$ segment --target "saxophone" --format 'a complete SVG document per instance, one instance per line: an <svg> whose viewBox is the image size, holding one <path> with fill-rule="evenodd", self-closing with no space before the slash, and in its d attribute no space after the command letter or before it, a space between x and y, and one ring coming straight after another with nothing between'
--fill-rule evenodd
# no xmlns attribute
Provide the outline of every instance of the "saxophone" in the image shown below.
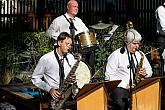
<svg viewBox="0 0 165 110"><path fill-rule="evenodd" d="M144 56L142 52L140 50L139 52L141 56L141 58L136 71L135 76L136 84L138 84L142 79L143 78L145 77L143 75L139 74L139 72L143 65Z"/></svg>
<svg viewBox="0 0 165 110"><path fill-rule="evenodd" d="M72 93L72 86L74 85L75 87L74 83L71 87L70 84L71 86L71 81L70 76L74 73L75 73L76 70L79 64L81 57L80 59L80 55L78 56L76 56L77 61L76 61L74 65L71 69L69 73L63 83L59 88L58 91L61 95L60 98L56 99L52 99L50 102L51 106L51 108L55 110L59 110L63 107L64 103L69 97Z"/></svg>

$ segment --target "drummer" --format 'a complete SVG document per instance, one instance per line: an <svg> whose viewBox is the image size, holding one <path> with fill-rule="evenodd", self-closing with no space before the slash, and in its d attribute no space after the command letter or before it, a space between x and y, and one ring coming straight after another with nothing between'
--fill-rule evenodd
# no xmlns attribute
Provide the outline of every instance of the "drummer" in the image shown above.
<svg viewBox="0 0 165 110"><path fill-rule="evenodd" d="M78 12L78 1L76 0L70 0L67 4L67 12L64 14L54 19L47 31L48 32L46 32L50 39L54 41L56 42L57 38L57 37L61 32L65 32L70 33L73 37L74 39L76 34L77 36L80 33L84 32L88 32L89 30L80 18L76 17L76 16ZM89 65L90 67L91 65L92 70L94 70L94 66L92 65L96 64L94 62L94 56L93 52L89 52L87 53L83 53L83 55L82 56ZM73 46L74 48L75 44L73 41ZM74 50L73 53L75 52ZM53 43L54 46L54 42Z"/></svg>
<svg viewBox="0 0 165 110"><path fill-rule="evenodd" d="M47 31L48 32L46 32L49 37L54 39L57 40L57 36L62 32L66 32L71 34L73 36L79 34L79 33L89 31L88 29L81 19L77 17L76 16L78 12L78 2L75 0L70 0L67 4L67 12L64 14L54 19ZM73 29L74 32L70 31Z"/></svg>

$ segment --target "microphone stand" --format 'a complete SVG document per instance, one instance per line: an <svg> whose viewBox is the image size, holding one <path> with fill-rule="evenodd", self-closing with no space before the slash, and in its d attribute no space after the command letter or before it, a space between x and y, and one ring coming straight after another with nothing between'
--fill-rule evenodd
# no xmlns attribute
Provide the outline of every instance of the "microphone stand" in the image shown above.
<svg viewBox="0 0 165 110"><path fill-rule="evenodd" d="M129 87L130 85L129 94L129 103L130 103L129 107L130 109L128 110L132 110L132 86L135 72L134 70L135 70L134 66L131 61L131 56L130 58L131 52L130 54L126 45L126 49L128 56L128 58L130 66L130 74ZM132 75L133 75L133 79L132 80ZM132 72L133 74L131 74ZM135 82L136 82L136 81L135 80Z"/></svg>

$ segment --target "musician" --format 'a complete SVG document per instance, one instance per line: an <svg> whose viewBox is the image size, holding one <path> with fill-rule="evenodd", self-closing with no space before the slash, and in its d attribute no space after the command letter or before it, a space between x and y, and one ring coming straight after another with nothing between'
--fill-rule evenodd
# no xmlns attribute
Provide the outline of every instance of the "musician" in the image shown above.
<svg viewBox="0 0 165 110"><path fill-rule="evenodd" d="M142 53L143 55L141 55L138 49L139 49L140 42L142 38L140 34L134 29L129 29L125 32L124 37L124 46L114 51L108 58L108 59L105 72L105 80L111 80L109 81L117 80L121 80L121 81L117 87L113 90L111 95L109 96L111 97L113 101L112 106L112 110L128 110L129 105L128 100L129 96L130 82L132 79L131 87L135 86L134 85L133 82L135 82L135 74L141 74L144 78L151 77L152 75L152 69L149 63L149 62L145 56L144 53ZM139 71L136 71L137 68L139 64L142 57L143 56L144 58L144 60L142 60L143 64ZM134 63L130 63L130 61L134 61ZM131 77L130 79L130 75L131 73Z"/></svg>
<svg viewBox="0 0 165 110"><path fill-rule="evenodd" d="M58 36L57 41L57 45L54 49L54 50L42 56L39 61L32 75L32 83L36 86L46 91L50 94L53 99L59 98L60 97L60 93L57 91L62 84L64 80L67 76L73 66L75 62L75 60L74 56L70 53L69 52L71 48L72 42L72 36L66 32L63 32ZM72 73L70 79L71 77L71 83L75 82L76 77L74 73ZM61 61L62 59L62 63Z"/></svg>
<svg viewBox="0 0 165 110"><path fill-rule="evenodd" d="M73 28L75 32L75 34L76 35L82 32L84 32L89 31L85 24L83 22L79 17L76 17L76 16L78 12L78 2L75 0L70 0L67 4L67 12L64 14L54 19L47 31L47 33L46 31L47 35L51 38L55 38L53 39L57 40L57 36L62 32L66 32L71 34L73 36L72 34L74 34L74 33L71 33L70 26L71 24L69 23L73 22L74 26Z"/></svg>
<svg viewBox="0 0 165 110"><path fill-rule="evenodd" d="M67 12L64 14L54 19L53 21L46 32L49 37L50 37L51 41L52 41L53 38L53 45L55 41L56 43L57 37L60 34L58 33L65 32L70 33L73 37L73 53L78 52L79 52L79 51L81 47L77 47L79 46L75 44L78 44L78 35L83 32L89 32L89 29L87 27L80 18L76 16L78 13L78 4L77 0L70 0L67 4ZM93 70L94 71L94 66L95 62L94 55L93 51L89 51L91 52L82 53L82 56L89 65Z"/></svg>
<svg viewBox="0 0 165 110"><path fill-rule="evenodd" d="M162 54L164 50L165 53L165 1L164 4L159 6L156 10L155 13L156 18L157 22L157 38L158 36L157 43L159 45L157 45L159 49L158 50L160 55L161 61L161 73L165 73L164 64L165 66L164 61L165 63L165 55L163 54Z"/></svg>

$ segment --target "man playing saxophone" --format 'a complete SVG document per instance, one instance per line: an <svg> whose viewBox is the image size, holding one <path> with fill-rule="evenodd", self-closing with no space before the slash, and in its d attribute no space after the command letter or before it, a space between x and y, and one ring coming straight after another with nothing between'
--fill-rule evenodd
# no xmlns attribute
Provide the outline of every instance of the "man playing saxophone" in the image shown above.
<svg viewBox="0 0 165 110"><path fill-rule="evenodd" d="M72 36L66 32L63 32L58 36L57 41L57 46L55 46L54 50L42 56L39 61L32 75L32 83L36 86L46 91L50 94L52 100L53 98L54 100L60 98L61 96L60 92L58 90L63 83L66 78L70 72L70 71L74 65L75 61L76 61L74 57L70 52L72 43ZM69 77L70 77L70 82L67 83L71 83L75 82L76 78L76 75L71 73ZM69 105L72 107L72 106L74 107L73 105Z"/></svg>
<svg viewBox="0 0 165 110"><path fill-rule="evenodd" d="M136 82L135 76L137 76L134 74L137 74L141 76L141 78L145 78L153 76L152 75L152 69L149 63L149 62L143 52L139 51L139 48L140 42L142 38L140 34L134 29L128 29L124 34L124 46L114 51L108 58L108 59L105 72L105 80L111 80L109 81L116 80L121 80L121 81L117 87L113 90L110 96L113 101L112 106L112 110L128 110L129 105L128 101L129 95L129 88L135 85L131 84L131 86L130 86L130 82L132 79L132 83L134 82ZM139 68L138 70L137 72L137 68Z"/></svg>

